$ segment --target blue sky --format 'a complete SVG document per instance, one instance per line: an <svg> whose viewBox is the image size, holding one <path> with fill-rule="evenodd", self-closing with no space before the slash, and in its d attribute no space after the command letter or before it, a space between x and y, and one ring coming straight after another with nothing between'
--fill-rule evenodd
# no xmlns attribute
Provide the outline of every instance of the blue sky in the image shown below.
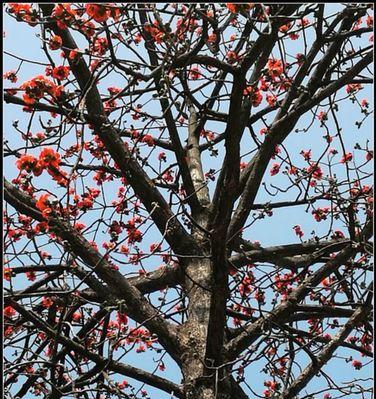
<svg viewBox="0 0 376 399"><path fill-rule="evenodd" d="M260 241L263 246L299 242L291 227L297 224L301 225L305 234L304 238L308 239L313 229L318 236L326 233L328 229L328 224L315 222L310 212L305 213L306 206L300 206L284 209L274 210L272 218L267 218L257 221L245 234L246 238ZM5 33L4 50L22 58L43 63L49 63L40 47L40 43L37 36L39 32L38 28L31 28L27 24L17 23L3 12ZM343 128L343 134L350 152L357 141L362 147L371 137L373 117L367 119L360 130L356 129L355 122L361 119L362 115L357 108L349 101L341 101L339 105L339 110L338 114ZM313 159L317 159L327 144L322 137L326 132L316 120L307 133L292 133L283 145L288 148L292 161L303 165L302 157L298 153L303 149L312 149ZM12 123L15 119L19 120L19 128L25 129L29 121L29 114L23 114L19 106L4 104L4 124L5 138L14 149L23 142L18 134L12 127ZM344 365L343 361L334 360L324 370L333 377L349 380L353 377L353 369L350 364ZM31 63L23 62L18 74L19 79L17 84L29 79L37 74L43 74L44 66ZM148 369L153 365L149 352L138 356L130 352L123 360L139 367L144 367ZM261 190L255 202L291 200L295 197L289 192L285 194L280 193L275 197L271 197L265 191ZM254 389L261 391L264 378L255 377L256 368L251 367L246 375ZM14 166L14 157L4 158L5 176L9 179L14 178L18 172ZM167 369L162 375L175 381L179 381L180 375L173 362L166 360ZM204 157L205 171L218 167L224 155L221 148L218 158ZM4 53L4 71L19 68L20 61ZM279 185L283 187L287 187L287 180L281 173L277 176L272 178L266 173L265 182ZM37 180L40 188L47 188L54 190L48 177L44 175ZM371 87L362 89L359 99L367 98L372 109L372 94ZM243 153L247 153L247 149L251 147L251 141L247 130L242 142ZM112 182L105 187L109 195L115 197L118 185ZM158 391L149 388L152 399L163 399L169 397ZM145 242L147 248L149 243L160 240L158 233L151 233ZM224 125L213 123L206 128L221 133L224 129ZM301 119L297 127L302 128L308 125L312 118L308 115ZM290 43L290 50L293 54L302 51L294 46L300 46L300 40ZM30 129L33 133L42 130L36 117ZM356 374L359 378L369 376L371 372L370 368L365 368ZM111 77L111 81L103 82L109 85L121 85L121 78ZM153 102L149 107L151 113L158 114L161 110ZM344 170L343 165L338 165L335 170L338 177L344 176ZM355 152L355 160L364 157L364 152ZM155 261L144 263L147 269L155 266ZM309 386L314 390L321 385L315 381ZM254 126L256 135L263 125L259 123ZM337 139L331 146L340 150L340 145ZM20 289L25 283L18 278L16 283ZM335 130L331 119L328 123L329 130ZM247 162L252 158L246 155L243 160ZM343 89L339 97L346 97ZM5 87L11 87L10 82L5 82ZM343 229L339 221L337 228ZM341 151L337 157L339 162ZM214 184L209 188L213 191ZM100 238L105 238L104 233ZM324 106L319 110L325 110ZM323 202L321 206L327 205ZM308 37L308 41L313 38Z"/></svg>

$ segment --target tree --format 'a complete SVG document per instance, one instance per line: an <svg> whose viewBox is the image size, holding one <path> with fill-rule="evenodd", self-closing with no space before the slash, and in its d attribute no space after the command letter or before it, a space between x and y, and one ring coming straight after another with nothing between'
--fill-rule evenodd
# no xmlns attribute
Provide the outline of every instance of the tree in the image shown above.
<svg viewBox="0 0 376 399"><path fill-rule="evenodd" d="M7 3L7 16L40 31L39 38L46 64L7 52L20 66L5 73L4 101L21 112L23 117L6 127L5 162L10 162L4 185L5 267L5 387L7 397L86 398L132 398L149 396L143 385L163 391L158 397L197 399L274 398L365 396L371 391L361 369L371 356L372 271L372 150L369 143L370 102L363 96L372 80L370 66L372 62L372 4L243 4ZM262 231L277 232L276 214L285 214L283 240L272 246L257 242ZM337 381L324 368L332 362L343 365L348 379ZM181 371L182 380L162 376L166 363ZM26 64L39 71L20 83L16 83ZM138 368L137 355L149 360Z"/></svg>

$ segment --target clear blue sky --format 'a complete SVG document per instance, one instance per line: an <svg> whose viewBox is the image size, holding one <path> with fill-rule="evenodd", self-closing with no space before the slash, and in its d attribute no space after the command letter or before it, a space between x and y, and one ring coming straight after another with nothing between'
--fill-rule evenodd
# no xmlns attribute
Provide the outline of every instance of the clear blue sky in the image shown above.
<svg viewBox="0 0 376 399"><path fill-rule="evenodd" d="M245 237L254 240L260 241L263 246L297 242L292 226L300 224L305 234L304 238L308 239L312 230L318 235L325 234L328 228L328 224L315 222L311 214L305 212L305 206L275 210L272 218L266 218L257 222L253 227L246 232ZM25 24L16 22L4 13L4 29L5 33L4 50L27 59L44 63L49 63L40 47L40 42L36 35L40 33L38 28L32 28ZM343 133L350 152L357 141L363 146L367 139L372 139L372 118L368 118L359 131L355 126L354 122L361 119L361 113L348 101L340 102L339 116L343 129ZM303 161L299 153L303 149L311 149L315 160L320 155L326 144L322 137L325 132L317 120L307 133L292 133L284 144L289 149L289 153L293 161L297 161L302 167ZM4 127L5 137L13 148L22 145L23 141L12 127L12 123L15 119L19 119L19 128L25 129L29 121L29 114L23 114L19 106L4 104ZM346 365L343 361L334 360L324 370L333 377L338 377L338 381L350 380L354 373L351 364ZM44 73L44 66L32 64L24 61L18 73L18 85L36 75ZM131 353L122 360L131 364L148 369L153 365L149 353L138 355ZM259 392L263 390L262 384L265 377L254 373L257 369L252 366L246 374L249 384ZM181 377L173 362L166 360L167 370L161 375L178 382ZM5 176L9 179L14 178L18 172L14 166L14 157L4 158ZM258 197L256 202L269 201L280 201L293 198L290 192L285 195L280 194L273 198L263 191ZM19 60L4 54L4 71L18 68L20 64ZM223 150L217 159L205 157L205 171L218 166L222 158ZM285 186L287 181L281 173L275 177L266 176L265 182ZM43 175L37 180L40 188L47 187L51 190L55 190L47 176ZM118 185L116 183L105 186L109 198L114 199ZM148 390L152 399L163 399L169 396L150 388ZM372 93L371 88L364 88L359 98L367 98L372 106ZM371 370L369 367L355 373L358 378L370 376ZM36 117L30 130L34 133L42 130ZM300 39L296 42L290 42L290 52L294 54L300 51L293 46L300 46ZM242 145L245 154L250 142L247 130ZM145 242L145 247L148 248L148 244L159 239L158 235L153 233ZM310 121L309 116L301 119L297 127L305 127ZM211 124L210 130L218 129L218 133L223 131L223 125ZM314 390L321 385L316 379L308 386ZM113 76L109 85L121 86L121 80L117 81ZM339 177L343 174L344 169L342 165L338 165L336 171ZM340 146L338 140L331 146L339 150L338 161L341 155ZM158 106L153 105L152 113L157 114L161 112ZM355 159L364 157L364 152L355 152ZM16 284L21 288L26 283L18 278ZM257 124L254 126L256 134L263 125ZM148 262L145 267L151 268L156 265ZM10 83L6 80L5 87L12 87ZM328 123L329 129L333 129L332 121ZM344 229L339 223L337 228ZM358 354L354 354L354 358L359 358ZM249 156L243 160L250 161ZM346 352L341 351L341 356ZM102 234L101 239L106 236ZM344 96L344 91L340 94Z"/></svg>

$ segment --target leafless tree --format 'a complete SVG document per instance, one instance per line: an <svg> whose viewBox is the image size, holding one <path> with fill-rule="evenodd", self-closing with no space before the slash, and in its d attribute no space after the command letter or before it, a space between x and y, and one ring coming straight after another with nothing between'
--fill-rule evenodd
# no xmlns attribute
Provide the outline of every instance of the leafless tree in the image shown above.
<svg viewBox="0 0 376 399"><path fill-rule="evenodd" d="M369 145L369 129L352 149L345 114L351 106L361 132L372 114L367 99L360 97L372 80L372 5L363 3L335 4L243 4L7 3L7 15L40 32L41 51L48 61L33 65L43 72L17 85L19 70L32 61L12 52L5 54L20 62L20 69L5 72L4 101L24 111L21 119L6 127L5 162L12 161L5 180L5 297L5 396L11 398L42 396L48 398L148 398L148 386L165 392L167 397L194 399L370 397L369 380L355 376L372 358L372 190L370 183L373 152ZM326 232L310 234L294 220L287 229L295 241L266 247L255 241L262 222L272 233L276 227L272 213L303 209ZM322 368L332 361L341 362L349 369L346 381L337 381ZM295 135L306 135L308 148L324 142L322 153L293 145ZM181 382L161 376L168 361L181 371ZM143 369L126 362L145 351L151 356ZM322 390L310 384L314 378L321 379Z"/></svg>

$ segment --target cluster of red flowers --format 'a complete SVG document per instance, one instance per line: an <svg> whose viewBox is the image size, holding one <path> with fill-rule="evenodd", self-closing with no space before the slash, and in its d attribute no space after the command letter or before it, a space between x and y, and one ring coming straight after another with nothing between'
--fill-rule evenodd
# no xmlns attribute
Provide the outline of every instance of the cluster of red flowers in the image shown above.
<svg viewBox="0 0 376 399"><path fill-rule="evenodd" d="M322 170L320 166L314 162L311 162L310 166L306 169L306 172L314 178L318 180L322 179L323 175L323 174Z"/></svg>
<svg viewBox="0 0 376 399"><path fill-rule="evenodd" d="M325 207L323 208L318 208L312 211L312 216L313 214L315 219L318 223L319 222L323 220L326 220L328 213L329 215L330 209L329 207Z"/></svg>
<svg viewBox="0 0 376 399"><path fill-rule="evenodd" d="M235 14L240 12L244 12L248 11L254 7L255 5L255 3L242 3L244 4L238 3L226 3L226 6L229 11Z"/></svg>
<svg viewBox="0 0 376 399"><path fill-rule="evenodd" d="M52 212L51 204L49 200L50 194L42 194L39 198L36 203L36 207L42 212L42 216L47 219Z"/></svg>
<svg viewBox="0 0 376 399"><path fill-rule="evenodd" d="M128 203L126 197L126 192L125 187L121 186L118 191L117 197L120 199L112 201L112 206L116 207L115 208L116 213L121 214L119 213L123 213L127 214L128 212Z"/></svg>
<svg viewBox="0 0 376 399"><path fill-rule="evenodd" d="M267 387L267 389L263 391L264 398L269 398L273 397L280 388L280 383L275 381L265 381L264 384L265 387Z"/></svg>
<svg viewBox="0 0 376 399"><path fill-rule="evenodd" d="M93 20L98 23L106 22L110 17L117 21L120 15L121 11L118 7L108 6L101 4L86 4L84 9L73 9L69 3L59 3L56 4L52 13L52 17L54 17L59 28L64 30L69 26L73 26L89 37L93 36L95 32L95 26L91 20ZM88 19L82 18L85 11L89 18Z"/></svg>
<svg viewBox="0 0 376 399"><path fill-rule="evenodd" d="M91 188L89 187L87 192L83 193L81 196L77 194L73 195L73 200L75 204L76 208L82 211L85 211L92 208L94 204L94 200L100 195L100 190L96 188Z"/></svg>
<svg viewBox="0 0 376 399"><path fill-rule="evenodd" d="M66 186L67 182L67 175L59 166L61 162L60 155L53 149L49 147L45 147L39 155L39 158L29 154L23 154L16 162L16 167L21 171L25 170L26 172L31 173L31 172L36 176L40 176L45 169L60 186Z"/></svg>
<svg viewBox="0 0 376 399"><path fill-rule="evenodd" d="M284 69L282 61L278 59L269 59L266 66L267 70L268 76L273 80L278 77L283 73Z"/></svg>
<svg viewBox="0 0 376 399"><path fill-rule="evenodd" d="M354 83L352 84L348 84L346 87L346 92L349 94L353 94L357 92L363 88L361 84L359 83Z"/></svg>
<svg viewBox="0 0 376 399"><path fill-rule="evenodd" d="M196 35L201 33L201 28L198 27L198 21L195 19L191 17L188 18L178 18L177 21L176 26L176 30L173 37L177 37L175 38L180 42L184 41L187 32L192 32L196 31ZM186 6L182 6L182 10L186 10L182 12L187 12Z"/></svg>
<svg viewBox="0 0 376 399"><path fill-rule="evenodd" d="M36 10L32 8L32 4L28 3L8 3L8 9L10 13L15 15L18 21L23 21L27 23L31 26L36 26L38 22L37 14Z"/></svg>
<svg viewBox="0 0 376 399"><path fill-rule="evenodd" d="M72 9L69 3L59 3L57 4L56 4L51 15L52 17L56 19L56 22L59 28L63 30L65 29L74 22L75 22L76 15L76 11Z"/></svg>
<svg viewBox="0 0 376 399"><path fill-rule="evenodd" d="M23 83L20 87L20 89L25 91L23 95L23 99L26 104L30 105L34 104L47 95L52 96L52 103L56 102L56 99L60 98L63 92L63 86L58 86L53 82L42 75L38 75L30 80Z"/></svg>
<svg viewBox="0 0 376 399"><path fill-rule="evenodd" d="M146 32L150 34L154 42L158 44L162 43L166 38L166 34L164 30L159 27L159 23L156 19L151 26L151 24L145 24L144 29Z"/></svg>
<svg viewBox="0 0 376 399"><path fill-rule="evenodd" d="M234 63L241 61L242 57L234 51L228 51L226 55L226 60L227 58L228 63L232 64L236 64Z"/></svg>
<svg viewBox="0 0 376 399"><path fill-rule="evenodd" d="M11 70L11 71L6 72L3 74L3 78L8 80L13 83L16 83L18 79L17 74L15 70Z"/></svg>
<svg viewBox="0 0 376 399"><path fill-rule="evenodd" d="M254 283L255 279L255 278L252 271L248 271L247 275L244 277L240 285L239 286L239 292L240 294L243 298L248 296L252 291L252 284Z"/></svg>
<svg viewBox="0 0 376 399"><path fill-rule="evenodd" d="M245 96L250 96L252 106L256 107L260 105L262 101L263 97L261 93L259 88L251 86L249 86L245 88L243 94Z"/></svg>
<svg viewBox="0 0 376 399"><path fill-rule="evenodd" d="M128 235L128 243L131 244L142 241L142 233L141 231L137 229L136 224L138 224L142 222L142 220L140 216L135 216L135 217L129 220L125 225Z"/></svg>

